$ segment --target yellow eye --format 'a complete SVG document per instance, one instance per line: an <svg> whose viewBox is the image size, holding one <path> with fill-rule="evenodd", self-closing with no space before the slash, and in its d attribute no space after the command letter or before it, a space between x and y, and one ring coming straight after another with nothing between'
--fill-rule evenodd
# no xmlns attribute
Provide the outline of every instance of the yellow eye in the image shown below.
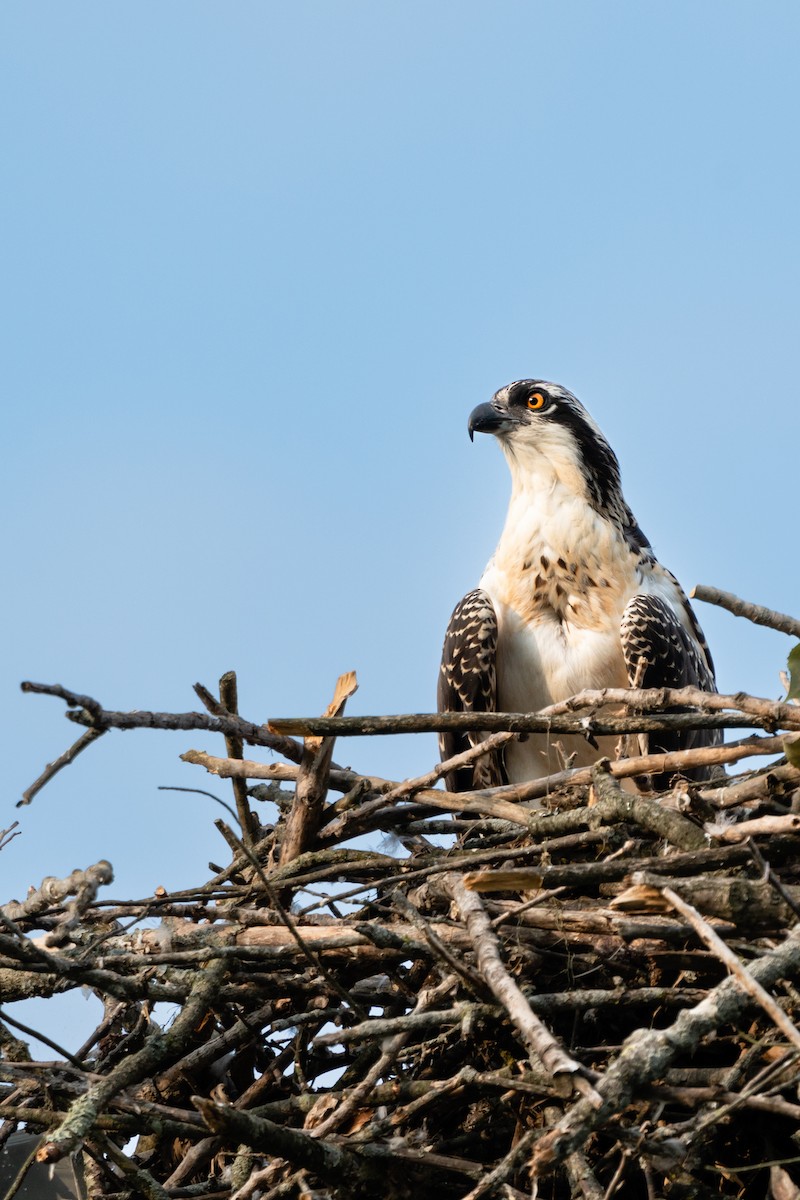
<svg viewBox="0 0 800 1200"><path fill-rule="evenodd" d="M541 409L545 403L545 396L540 392L533 392L527 399L527 408L534 411Z"/></svg>

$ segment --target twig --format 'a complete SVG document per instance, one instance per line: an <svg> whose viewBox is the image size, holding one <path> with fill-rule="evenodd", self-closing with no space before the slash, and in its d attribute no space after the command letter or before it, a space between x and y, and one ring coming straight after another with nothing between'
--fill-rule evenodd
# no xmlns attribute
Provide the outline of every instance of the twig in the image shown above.
<svg viewBox="0 0 800 1200"><path fill-rule="evenodd" d="M122 1172L127 1182L131 1184L136 1192L144 1196L148 1200L169 1200L169 1194L153 1177L151 1173L133 1163L129 1157L116 1145L112 1139L102 1134L96 1133L94 1139L97 1145Z"/></svg>
<svg viewBox="0 0 800 1200"><path fill-rule="evenodd" d="M426 788L416 792L418 803L450 812L472 813L505 821L526 828L536 837L542 831L541 819L519 807L521 802L539 799L563 788L587 784L592 781L592 767L584 767L558 772L543 779L474 792L452 793ZM641 775L674 774L699 766L728 763L752 756L781 753L784 739L774 738L749 738L737 743L622 759L609 764L608 773L615 778L630 778ZM251 778L290 778L289 768L278 771L279 764L271 765L243 763L233 769L229 760L220 760L194 749L181 756L184 761L201 765L217 774L245 770ZM367 776L370 786L382 794L369 810L373 814L387 803L385 793L402 786L396 782ZM323 832L330 839L349 825L347 812ZM344 782L352 787L360 777L353 774ZM331 772L331 782L341 783L341 777ZM366 805L351 816L361 817L367 809ZM558 814L569 822L571 814ZM560 827L560 833L572 826Z"/></svg>
<svg viewBox="0 0 800 1200"><path fill-rule="evenodd" d="M4 849L13 839L21 835L21 830L17 829L19 823L16 819L9 827L0 830L0 850Z"/></svg>
<svg viewBox="0 0 800 1200"><path fill-rule="evenodd" d="M132 1084L150 1076L169 1054L179 1052L191 1036L195 1026L212 1002L227 969L224 962L218 959L197 975L186 1003L169 1031L153 1035L142 1049L125 1059L104 1079L90 1088L85 1095L75 1102L58 1130L37 1152L37 1161L44 1162L56 1161L77 1147L91 1128L98 1114L109 1100Z"/></svg>
<svg viewBox="0 0 800 1200"><path fill-rule="evenodd" d="M716 840L729 843L742 842L749 840L752 836L765 835L795 834L800 833L800 815L788 814L781 816L767 816L740 822L736 825L720 826L708 823L705 828L707 833Z"/></svg>
<svg viewBox="0 0 800 1200"><path fill-rule="evenodd" d="M762 877L781 898L794 914L796 918L800 919L800 893L793 895L791 891L785 887L770 865L764 858L756 843L751 840L747 844L754 861L762 872Z"/></svg>
<svg viewBox="0 0 800 1200"><path fill-rule="evenodd" d="M69 691L61 686L23 682L20 687L24 692L51 695L64 700L68 706L67 717L74 722L105 730L114 728L123 731L151 728L170 730L205 730L212 733L239 735L246 742L271 749L298 764L302 753L302 747L293 739L271 734L264 725L256 725L243 719L223 714L213 716L195 712L183 713L168 713L136 710L128 712L106 710L95 699Z"/></svg>
<svg viewBox="0 0 800 1200"><path fill-rule="evenodd" d="M37 1158L38 1146L35 1145L31 1150L21 1165L10 1185L7 1189L4 1194L3 1200L12 1200L17 1194L24 1183L27 1175Z"/></svg>
<svg viewBox="0 0 800 1200"><path fill-rule="evenodd" d="M189 764L202 766L210 773L222 778L262 779L280 782L297 782L300 766L281 763L264 763L251 760L228 759L212 755L204 751L192 749L180 755L181 760ZM354 772L340 769L332 769L329 775L329 784L333 789L343 792L349 791L361 781L370 786L374 783L388 783L388 781L377 781L369 777L358 775Z"/></svg>
<svg viewBox="0 0 800 1200"><path fill-rule="evenodd" d="M731 593L707 585L698 585L689 593L692 598L722 607L736 616L744 617L753 623L771 628L794 637L800 637L800 620L757 604L743 600Z"/></svg>
<svg viewBox="0 0 800 1200"><path fill-rule="evenodd" d="M706 993L701 989L657 987L629 989L620 987L613 989L575 989L568 992L528 996L526 1002L537 1016L551 1018L595 1009L601 1011L624 1007L647 1009L660 1007L681 1008L697 1004ZM333 1045L376 1040L403 1032L421 1035L442 1028L464 1025L474 1021L498 1016L501 1010L496 1006L468 1001L459 1001L450 1008L421 1013L411 1012L401 1016L381 1018L373 1017L349 1028L318 1034L314 1040L316 1045ZM547 1093L552 1085L550 1073L535 1070L532 1079L538 1080L538 1089Z"/></svg>
<svg viewBox="0 0 800 1200"><path fill-rule="evenodd" d="M38 1031L14 1018L0 1008L0 1019L7 1024L46 1045L82 1072L86 1069L85 1064L80 1059L76 1058L66 1049L43 1033Z"/></svg>
<svg viewBox="0 0 800 1200"><path fill-rule="evenodd" d="M330 1115L313 1129L313 1136L319 1138L326 1136L335 1129L340 1127L344 1122L366 1098L375 1086L385 1075L388 1069L406 1043L409 1035L406 1030L395 1035L382 1045L381 1053L365 1077ZM457 977L452 975L447 977L435 987L424 990L419 994L413 1013L421 1013L436 1003L453 989Z"/></svg>
<svg viewBox="0 0 800 1200"><path fill-rule="evenodd" d="M15 806L19 807L30 804L38 792L63 768L73 762L78 755L107 731L103 728L89 728L63 753L55 760L47 765L41 774L23 793L21 798Z"/></svg>
<svg viewBox="0 0 800 1200"><path fill-rule="evenodd" d="M463 766L471 765L482 757L503 747L510 741L518 739L519 735L511 732L501 732L489 736L478 744L441 762L429 772L416 778L408 779L393 787L382 796L383 802L387 805L421 790L430 788L441 778Z"/></svg>
<svg viewBox="0 0 800 1200"><path fill-rule="evenodd" d="M564 1165L571 1188L571 1194L576 1197L580 1196L585 1200L604 1200L604 1193L598 1182L585 1154L581 1150L576 1150L566 1157ZM562 1116L562 1111L553 1105L547 1105L544 1110L546 1120L550 1126L556 1124Z"/></svg>
<svg viewBox="0 0 800 1200"><path fill-rule="evenodd" d="M721 809L737 806L763 797L782 793L800 786L800 769L785 763L771 766L758 771L747 772L743 778L732 778L724 782L715 782L700 789L700 797Z"/></svg>
<svg viewBox="0 0 800 1200"><path fill-rule="evenodd" d="M742 965L738 957L734 954L694 907L681 898L671 887L663 886L660 890L667 901L685 918L709 949L718 956L745 991L761 1006L775 1024L794 1046L800 1050L800 1032L768 993Z"/></svg>
<svg viewBox="0 0 800 1200"><path fill-rule="evenodd" d="M68 707L74 709L85 710L96 726L100 727L104 725L104 711L101 704L94 698L71 691L58 684L42 684L29 681L23 681L20 686L22 693L49 695L64 700Z"/></svg>
<svg viewBox="0 0 800 1200"><path fill-rule="evenodd" d="M479 968L487 984L506 1010L520 1033L530 1054L552 1075L557 1091L568 1095L573 1089L579 1090L591 1100L593 1095L586 1068L568 1054L532 1011L527 1000L502 963L495 934L478 895L468 890L457 875L450 874L442 878L441 885L457 904L477 954Z"/></svg>
<svg viewBox="0 0 800 1200"><path fill-rule="evenodd" d="M750 738L720 746L701 747L664 754L652 754L620 759L609 764L609 774L618 779L647 775L673 775L700 766L723 765L753 756L780 754L784 746L783 737ZM487 793L471 793L476 797L488 795L518 803L543 798L562 788L591 783L592 766L558 772L546 778L515 785L507 785ZM419 798L428 802L428 793L421 793Z"/></svg>
<svg viewBox="0 0 800 1200"><path fill-rule="evenodd" d="M243 844L248 847L253 846L252 814L249 805L246 783L242 778L232 778L232 784ZM233 715L238 717L238 693L236 672L228 671L219 679L220 700L225 709ZM232 759L243 759L243 739L239 736L227 735L225 739L227 755Z"/></svg>
<svg viewBox="0 0 800 1200"><path fill-rule="evenodd" d="M539 1129L530 1129L520 1137L512 1148L495 1168L491 1171L468 1193L464 1196L462 1200L477 1200L493 1191L496 1186L503 1181L513 1169L519 1158L530 1150L539 1134Z"/></svg>
<svg viewBox="0 0 800 1200"><path fill-rule="evenodd" d="M534 1152L534 1175L546 1173L571 1152L583 1145L591 1132L605 1124L617 1113L621 1113L642 1088L660 1076L681 1050L689 1053L704 1036L723 1025L734 1022L754 1004L751 994L743 990L735 977L729 976L692 1009L683 1011L672 1025L663 1030L637 1030L626 1039L621 1051L605 1074L594 1083L602 1099L601 1107L596 1107L583 1098L574 1103L554 1129L543 1135ZM780 946L764 954L749 967L749 973L765 988L782 978L800 975L800 926L795 926Z"/></svg>
<svg viewBox="0 0 800 1200"><path fill-rule="evenodd" d="M237 1110L229 1105L217 1103L202 1096L193 1096L192 1101L210 1131L215 1134L233 1138L237 1141L273 1155L278 1155L305 1167L324 1179L345 1186L358 1178L360 1165L358 1157L348 1150L314 1137L308 1133L281 1126L270 1120Z"/></svg>
<svg viewBox="0 0 800 1200"><path fill-rule="evenodd" d="M642 828L655 833L680 849L684 850L701 849L705 844L705 838L702 831L686 817L645 796L637 796L623 790L611 776L612 763L602 760L592 768L591 779L598 799L590 812L592 823L603 824L618 820L632 820Z"/></svg>
<svg viewBox="0 0 800 1200"><path fill-rule="evenodd" d="M481 998L485 998L487 991L482 979L469 965L450 950L446 943L403 892L397 889L392 895L393 905L406 914L413 925L421 931L432 949L441 960L465 982L473 994Z"/></svg>

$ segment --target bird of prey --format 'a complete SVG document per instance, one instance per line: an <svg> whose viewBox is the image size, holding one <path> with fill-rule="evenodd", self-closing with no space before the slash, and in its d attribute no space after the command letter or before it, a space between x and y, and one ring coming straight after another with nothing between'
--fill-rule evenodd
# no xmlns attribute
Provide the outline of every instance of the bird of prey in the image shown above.
<svg viewBox="0 0 800 1200"><path fill-rule="evenodd" d="M504 529L478 586L455 606L445 637L438 687L438 711L537 711L589 687L694 687L715 692L714 665L699 624L676 578L658 562L622 494L618 460L601 431L578 399L561 385L528 378L507 385L469 415L469 433L491 433L498 439L511 470L512 492ZM598 750L583 736L533 734L507 744L504 755L491 754L448 775L447 786L456 791L541 778L562 768L564 754L577 766L589 764L604 754L613 758L617 739L600 737ZM650 734L649 751L658 752L718 743L722 737L717 729ZM444 760L480 741L480 734L440 734L440 752ZM669 786L667 775L652 779L657 790ZM697 767L687 778L706 778L708 773Z"/></svg>

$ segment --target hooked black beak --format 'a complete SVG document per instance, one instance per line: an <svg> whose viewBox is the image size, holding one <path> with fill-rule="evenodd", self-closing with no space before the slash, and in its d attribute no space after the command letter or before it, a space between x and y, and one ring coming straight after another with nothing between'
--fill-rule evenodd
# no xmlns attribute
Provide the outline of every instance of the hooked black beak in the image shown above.
<svg viewBox="0 0 800 1200"><path fill-rule="evenodd" d="M485 403L478 406L471 412L468 423L469 440L473 440L474 432L497 434L512 428L517 422L506 412L501 411L491 403Z"/></svg>

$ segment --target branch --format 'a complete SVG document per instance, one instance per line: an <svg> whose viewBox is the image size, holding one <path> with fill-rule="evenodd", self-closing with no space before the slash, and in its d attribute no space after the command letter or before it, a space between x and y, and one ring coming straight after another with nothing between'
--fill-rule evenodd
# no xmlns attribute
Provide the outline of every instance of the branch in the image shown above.
<svg viewBox="0 0 800 1200"><path fill-rule="evenodd" d="M38 1162L50 1162L57 1161L78 1147L109 1100L133 1084L150 1077L169 1054L178 1054L192 1036L195 1028L213 1002L226 970L225 964L218 960L198 974L186 1003L168 1032L153 1033L142 1049L125 1059L98 1083L92 1086L81 1098L74 1102L56 1134L41 1146L36 1155Z"/></svg>
<svg viewBox="0 0 800 1200"><path fill-rule="evenodd" d="M589 690L534 713L484 712L448 712L378 716L270 718L266 727L274 733L308 736L371 736L458 731L583 734L589 736L620 735L625 733L710 728L784 727L794 729L800 728L800 709L795 706L740 694L725 696L688 687L680 689L608 689ZM581 709L601 710L610 705L639 710L628 717L605 713L576 719L572 714ZM662 710L689 706L697 711L671 712ZM648 716L646 712L657 712L658 716Z"/></svg>
<svg viewBox="0 0 800 1200"><path fill-rule="evenodd" d="M768 738L750 738L720 746L701 747L669 753L641 755L610 762L608 768L609 774L616 779L631 778L641 775L663 774L672 775L700 766L722 765L759 755L775 755L784 752L784 739L779 736ZM474 797L489 796L518 803L542 798L566 787L588 784L592 781L592 767L584 767L559 772L545 778L515 785L508 785L485 792L466 793ZM430 804L427 793L421 793L419 798ZM536 831L531 825L531 833Z"/></svg>
<svg viewBox="0 0 800 1200"><path fill-rule="evenodd" d="M253 844L252 814L249 805L245 781L235 777L231 781L241 833L242 840L245 847L252 848ZM238 716L238 693L236 672L228 671L219 679L220 700L225 709L234 716ZM243 759L243 741L241 737L228 735L225 740L227 756L232 759Z"/></svg>
<svg viewBox="0 0 800 1200"><path fill-rule="evenodd" d="M242 738L247 743L266 747L299 764L302 753L302 747L293 739L274 735L263 725L257 725L229 714L213 716L195 712L183 713L168 713L136 710L128 712L106 710L94 699L70 691L60 686L26 682L20 684L22 692L49 695L63 699L68 705L67 717L76 723L103 730L115 728L122 731L150 728L185 731L200 730Z"/></svg>
<svg viewBox="0 0 800 1200"><path fill-rule="evenodd" d="M428 807L498 819L527 829L533 835L562 832L581 824L568 812L538 818L520 806L521 802L538 799L569 786L589 784L593 780L592 766L558 772L544 778L525 783L471 792L453 793L427 788L415 791L416 801ZM781 737L768 738L751 738L721 746L703 747L669 753L638 756L609 763L607 772L616 779L653 774L677 774L696 766L730 763L756 755L781 753L784 743ZM288 778L292 769L279 764L235 763L231 760L223 760L192 749L181 756L184 761L204 766L208 770L221 776L236 772L246 773L249 778ZM331 782L344 790L346 784L353 787L359 779L366 779L369 787L379 793L379 798L353 812L353 818L377 811L389 802L385 793L397 792L406 785L394 781L331 771ZM331 840L347 827L349 814L345 813L321 833L321 838Z"/></svg>
<svg viewBox="0 0 800 1200"><path fill-rule="evenodd" d="M697 585L690 593L690 597L724 608L736 616L743 617L756 624L771 628L794 637L800 637L800 620L790 616L739 598L733 594L716 588L704 585Z"/></svg>
<svg viewBox="0 0 800 1200"><path fill-rule="evenodd" d="M584 1099L577 1101L554 1128L545 1133L535 1148L532 1161L534 1176L547 1172L574 1150L582 1147L591 1133L609 1122L616 1114L620 1113L654 1080L659 1078L680 1053L691 1053L703 1038L725 1024L733 1024L754 1005L753 997L731 976L715 987L699 1005L681 1013L672 1025L662 1030L638 1029L626 1039L620 1052L606 1073L594 1083L603 1102L597 1108ZM780 946L762 955L747 970L762 987L769 987L782 978L793 979L800 975L800 925L794 927Z"/></svg>
<svg viewBox="0 0 800 1200"><path fill-rule="evenodd" d="M522 992L502 963L496 937L479 897L467 889L459 876L450 873L442 878L441 886L457 904L476 952L479 970L491 990L507 1011L534 1060L534 1067L539 1060L553 1078L556 1089L560 1094L568 1094L574 1089L582 1091L592 1103L592 1092L586 1068L568 1054L534 1013Z"/></svg>
<svg viewBox="0 0 800 1200"><path fill-rule="evenodd" d="M738 957L734 954L694 907L681 898L673 889L667 886L661 886L661 892L670 905L683 916L710 950L719 957L744 990L760 1005L780 1030L796 1048L800 1050L800 1033L794 1025L771 997L752 975L746 971Z"/></svg>
<svg viewBox="0 0 800 1200"><path fill-rule="evenodd" d="M113 882L113 867L104 859L84 870L75 870L65 878L46 877L38 888L31 891L24 902L12 901L0 907L0 912L12 921L17 922L24 918L39 915L46 911L59 905L69 896L87 893L93 901L99 887Z"/></svg>
<svg viewBox="0 0 800 1200"><path fill-rule="evenodd" d="M322 816L334 746L334 737L307 737L304 744L293 804L286 821L280 853L280 865L284 866L309 848L317 833ZM349 697L354 693L357 687L355 672L349 672L340 676L335 687L334 696L327 710L331 717L337 717L343 710Z"/></svg>
<svg viewBox="0 0 800 1200"><path fill-rule="evenodd" d="M192 1096L192 1102L210 1131L218 1135L226 1135L236 1141L275 1156L281 1156L325 1179L341 1185L354 1184L358 1179L362 1164L356 1155L331 1143L315 1138L304 1132L279 1125L272 1121L199 1096Z"/></svg>
<svg viewBox="0 0 800 1200"><path fill-rule="evenodd" d="M93 727L84 732L66 751L55 760L47 765L41 774L23 793L16 806L18 807L30 804L37 793L64 767L68 765L84 750L96 740L106 731L102 728Z"/></svg>

